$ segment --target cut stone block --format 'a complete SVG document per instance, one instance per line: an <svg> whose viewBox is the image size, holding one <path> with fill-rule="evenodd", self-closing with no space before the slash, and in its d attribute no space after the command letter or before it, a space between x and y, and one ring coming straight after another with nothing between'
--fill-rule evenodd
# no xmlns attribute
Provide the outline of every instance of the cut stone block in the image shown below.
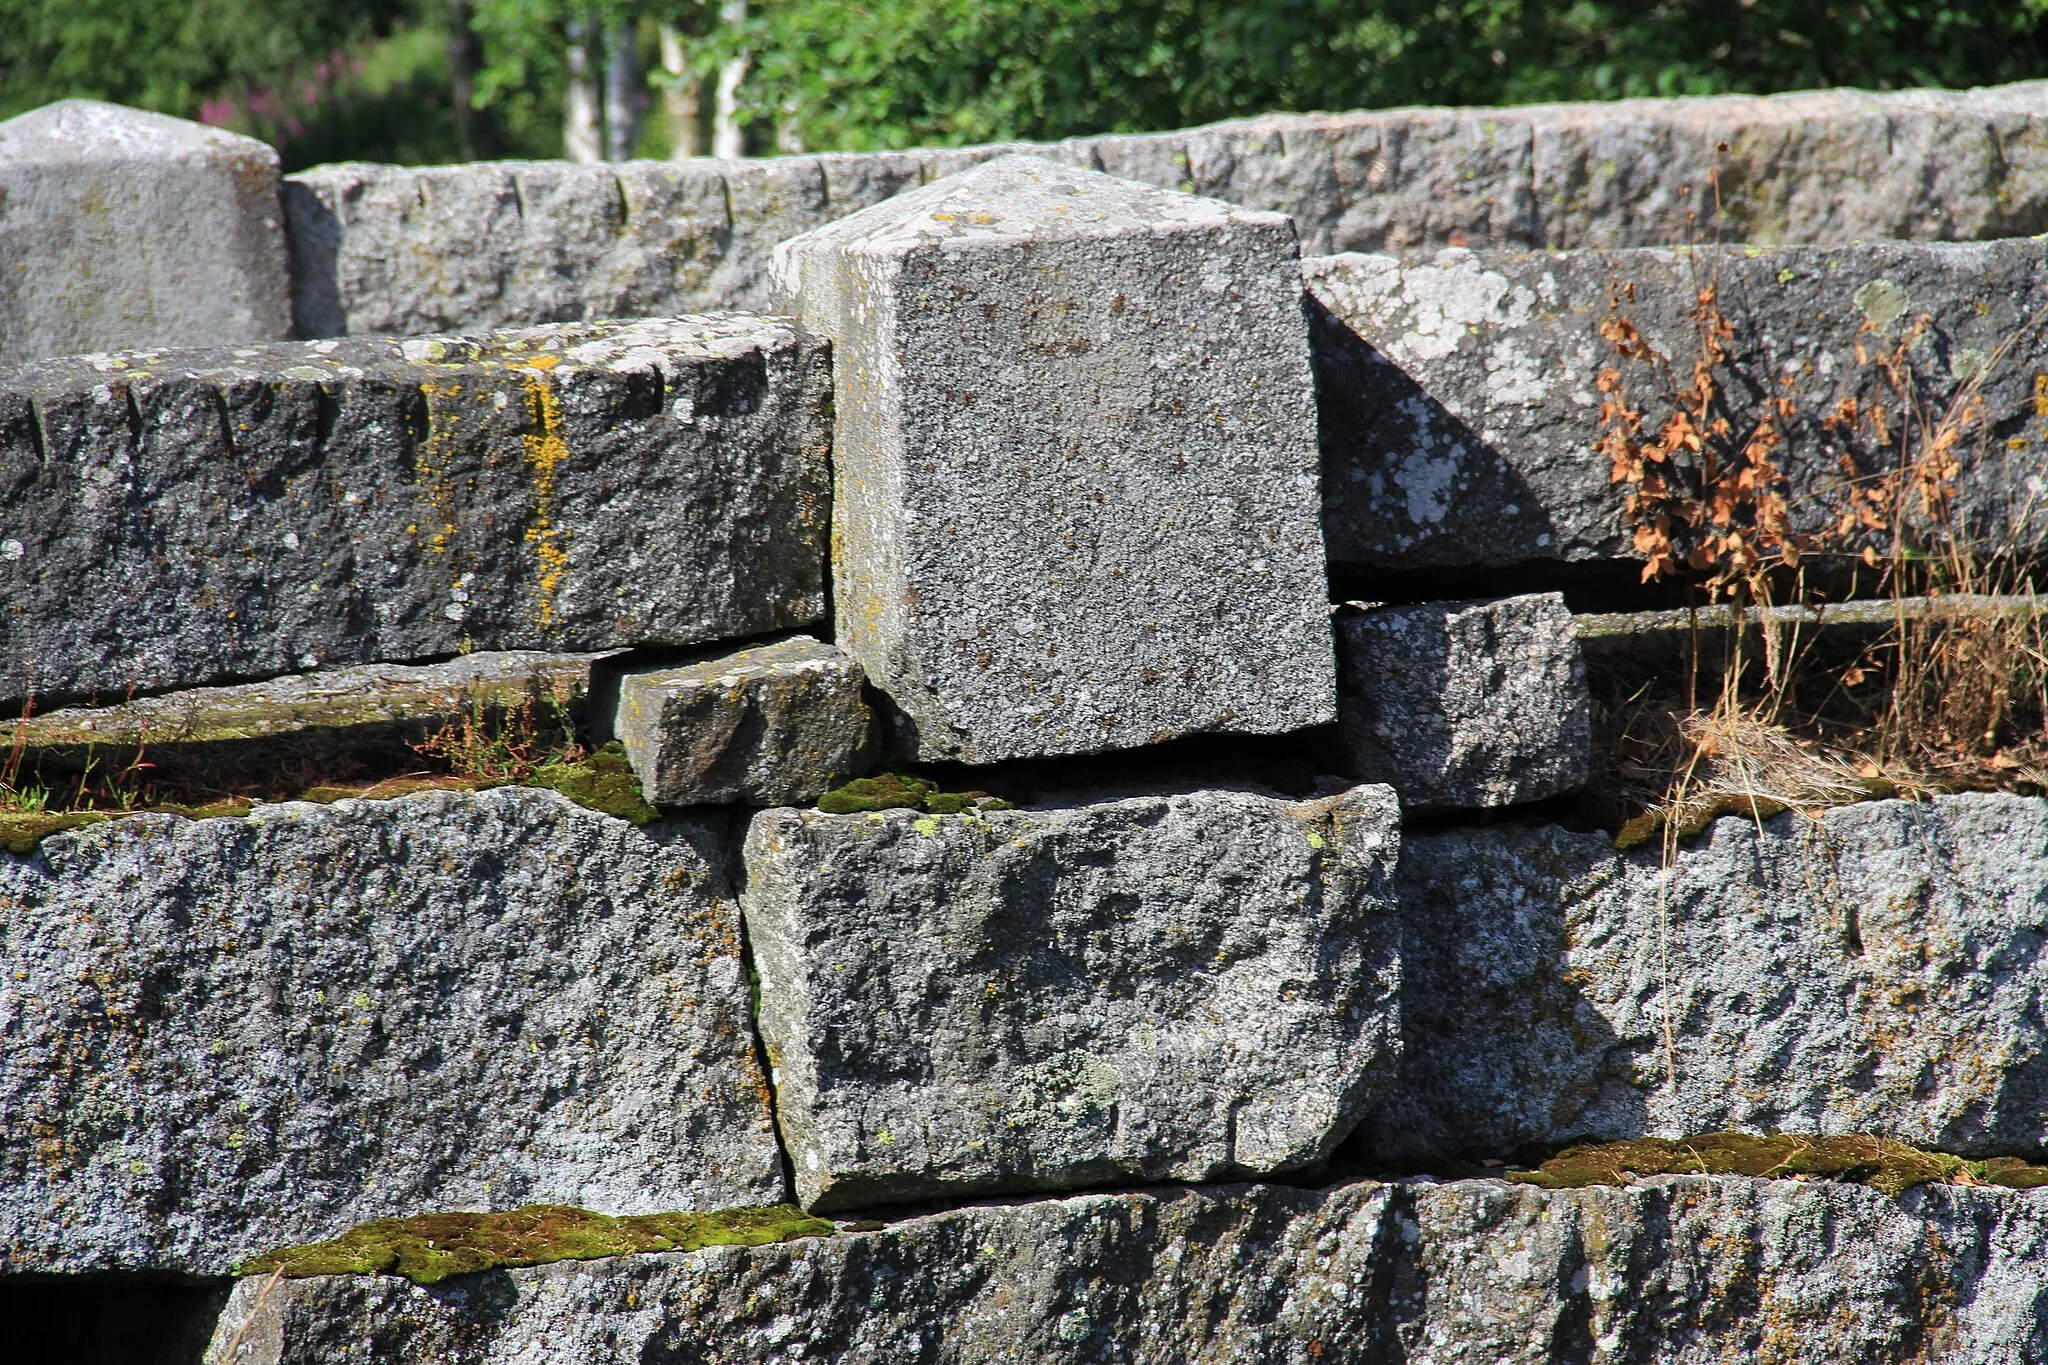
<svg viewBox="0 0 2048 1365"><path fill-rule="evenodd" d="M1312 400L1292 224L1284 219L1020 156L1003 158L794 239L777 249L776 281L788 308L835 344L834 585L839 641L904 711L915 755L973 762L1127 749L1198 732L1277 733L1333 719L1333 682L1318 512Z"/></svg>
<svg viewBox="0 0 2048 1365"><path fill-rule="evenodd" d="M1325 477L1325 529L1332 561L1399 569L1636 558L1609 458L1592 448L1601 428L1600 372L1618 361L1600 326L1618 312L1685 375L1700 352L1692 314L1701 286L1712 280L1732 331L1717 379L1738 432L1763 415L1762 398L1789 400L1793 415L1775 419L1785 439L1772 455L1785 474L1794 525L1817 531L1841 511L1840 437L1827 426L1846 397L1899 410L1879 380L1878 353L1899 346L1925 317L1927 332L1905 352L1919 401L1939 412L1965 383L1981 383L1982 418L1958 445L1957 525L1985 547L2038 546L2048 533L2048 515L2035 488L2048 444L2048 418L2035 408L2035 376L2048 370L2048 329L2034 324L2048 301L2048 248L2039 240L1954 244L1512 253L1443 252L1432 264L1405 265L1388 256L1349 255L1305 262L1314 325ZM1650 429L1667 416L1637 367L1623 366Z"/></svg>
<svg viewBox="0 0 2048 1365"><path fill-rule="evenodd" d="M1976 794L1836 807L1820 817L1722 818L1664 874L1655 847L1618 855L1605 834L1504 826L1408 836L1400 860L1404 1055L1400 1093L1364 1129L1368 1149L1391 1161L1459 1151L1485 1157L1586 1138L1675 1137L1724 1129L1888 1136L1974 1157L2035 1151L2048 1144L2048 968L2039 907L2048 900L2048 801Z"/></svg>
<svg viewBox="0 0 2048 1365"><path fill-rule="evenodd" d="M1214 791L962 816L769 810L755 817L746 840L746 917L760 982L760 1026L775 1076L779 1121L803 1203L817 1210L943 1195L1067 1188L1119 1180L1200 1180L1315 1168L1356 1123L1391 1068L1397 969L1383 888L1398 847L1398 812L1387 788L1365 787L1302 804L1246 792Z"/></svg>
<svg viewBox="0 0 2048 1365"><path fill-rule="evenodd" d="M1392 785L1410 810L1487 808L1543 799L1584 786L1590 774L1590 695L1570 613L1558 593L1495 600L1377 608L1338 618L1341 735L1352 776Z"/></svg>
<svg viewBox="0 0 2048 1365"><path fill-rule="evenodd" d="M0 702L128 695L347 664L432 658L472 649L594 651L646 644L689 644L805 626L824 612L828 358L784 321L731 316L527 329L468 338L364 339L41 362L0 380L0 662Z"/></svg>
<svg viewBox="0 0 2048 1365"><path fill-rule="evenodd" d="M1161 133L1073 138L1060 143L591 165L531 161L424 167L347 164L315 168L286 178L298 335L416 334L567 320L769 308L769 257L776 243L956 171L1016 151L1293 217L1307 254L1368 250L1415 258L1449 245L1514 249L1620 248L1710 239L1776 244L2022 238L2048 231L2048 82L2028 82L1968 91L1806 91L1776 95L1271 115Z"/></svg>
<svg viewBox="0 0 2048 1365"><path fill-rule="evenodd" d="M862 694L863 673L848 655L807 635L691 663L625 672L618 676L609 732L620 739L650 803L675 806L705 804L792 805L814 803L831 785L865 771L873 756L876 722Z"/></svg>
<svg viewBox="0 0 2048 1365"><path fill-rule="evenodd" d="M586 711L594 664L606 655L502 652L470 654L431 665L373 664L286 676L257 683L185 690L100 708L64 708L0 723L0 741L22 754L18 771L33 784L46 762L68 772L97 757L101 763L126 761L123 749L145 753L158 779L178 773L249 774L288 762L378 764L417 759L411 745L478 708L493 715L534 702L538 724L552 724L559 705L573 726Z"/></svg>
<svg viewBox="0 0 2048 1365"><path fill-rule="evenodd" d="M0 124L0 366L54 355L172 345L227 345L283 339L292 335L278 153L264 142L185 120L96 101L75 99L52 103Z"/></svg>
<svg viewBox="0 0 2048 1365"><path fill-rule="evenodd" d="M756 1061L723 821L669 821L639 829L540 791L513 789L263 808L246 820L144 816L47 838L33 856L0 858L0 1275L115 1271L219 1276L263 1249L332 1237L367 1219L433 1210L565 1203L618 1214L773 1203L786 1197L764 1079Z"/></svg>
<svg viewBox="0 0 2048 1365"><path fill-rule="evenodd" d="M536 1266L425 1288L392 1276L241 1280L218 1323L207 1365L326 1365L339 1360L506 1365L557 1359L608 1365L675 1359L710 1365L825 1359L843 1365L1154 1362L1350 1365L1551 1365L1565 1359L1707 1365L1743 1360L2024 1365L2048 1335L2048 1203L2036 1192L1930 1185L1899 1199L1863 1185L1740 1178L1667 1177L1624 1187L1551 1191L1487 1180L1303 1189L1262 1185L1156 1190L960 1208L867 1231L779 1245Z"/></svg>

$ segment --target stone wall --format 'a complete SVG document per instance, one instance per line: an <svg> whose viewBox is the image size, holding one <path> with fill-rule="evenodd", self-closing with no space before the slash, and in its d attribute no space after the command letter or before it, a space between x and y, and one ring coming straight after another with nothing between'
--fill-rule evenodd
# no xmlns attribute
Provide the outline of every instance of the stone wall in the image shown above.
<svg viewBox="0 0 2048 1365"><path fill-rule="evenodd" d="M13 743L0 749L0 1307L44 1335L116 1317L182 1364L301 1361L730 1360L2038 1360L2048 1347L2042 1250L2048 797L1986 792L1728 816L1656 852L1621 849L1582 792L1600 773L1582 624L1604 670L1631 668L1617 631L1675 632L1668 617L1574 614L1585 573L1648 609L1598 433L1600 373L1621 319L1682 371L1711 284L1730 424L1772 413L1801 517L1824 513L1842 402L1872 398L1872 353L1926 393L1979 395L1986 437L1958 457L1958 525L1980 546L2029 553L2045 400L2043 253L2042 87L1290 118L1049 148L628 167L325 168L290 185L301 326L356 334L43 357L0 374L0 697ZM1718 1175L1649 1173L1644 1138L1696 1153L1715 1130L1775 1135L1787 1158ZM1718 139L1734 245L1674 251ZM1585 1141L1625 1142L1597 1178L1530 1168ZM1824 1138L1880 1155L1815 1166ZM74 1335L44 1355L111 1359Z"/></svg>
<svg viewBox="0 0 2048 1365"><path fill-rule="evenodd" d="M1877 240L1983 240L2048 232L2048 82L1956 93L1831 91L1776 96L1267 116L1172 133L1078 138L1055 144L608 166L519 163L417 169L362 165L316 168L286 182L299 334L410 333L768 305L768 258L776 242L1008 151L1030 150L1070 164L1294 217L1307 255L1362 251L1418 257L1444 246L1531 250L1671 245L1697 238L1711 216L1709 172L1719 165L1725 239L1779 245Z"/></svg>

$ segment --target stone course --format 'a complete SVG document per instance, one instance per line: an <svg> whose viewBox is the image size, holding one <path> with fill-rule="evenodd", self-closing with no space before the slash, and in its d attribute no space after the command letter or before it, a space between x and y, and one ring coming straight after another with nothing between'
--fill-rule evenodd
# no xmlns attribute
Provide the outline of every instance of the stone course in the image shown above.
<svg viewBox="0 0 2048 1365"><path fill-rule="evenodd" d="M839 815L780 809L757 815L747 837L745 914L760 979L760 1027L774 1073L779 1120L803 1203L817 1210L932 1196L1065 1188L1123 1180L1224 1178L1317 1168L1379 1094L1395 1063L1393 912L1383 897L1398 845L1397 813L1387 788L1366 787L1301 804L1247 792L1211 791L959 816Z"/></svg>
<svg viewBox="0 0 2048 1365"><path fill-rule="evenodd" d="M158 691L350 663L407 662L475 649L599 650L642 644L687 644L803 626L824 612L828 361L785 321L730 316L540 328L463 338L367 339L44 361L0 379L0 702Z"/></svg>
<svg viewBox="0 0 2048 1365"><path fill-rule="evenodd" d="M1416 258L1444 246L1517 249L1613 248L1685 242L1712 231L1695 221L1709 199L1709 171L1720 165L1723 239L1777 244L2024 237L2048 231L2048 83L2034 82L1970 91L1848 91L1478 108L1430 108L1267 116L1166 133L1080 138L1054 144L584 166L528 161L417 168L353 164L317 168L286 179L298 334L417 333L769 305L768 264L775 243L982 161L1018 151L1293 217L1309 255L1371 250Z"/></svg>
<svg viewBox="0 0 2048 1365"><path fill-rule="evenodd" d="M1612 315L1624 316L1687 377L1699 350L1691 314L1700 288L1713 281L1733 335L1719 381L1740 429L1760 415L1759 395L1789 398L1795 409L1775 458L1788 477L1795 524L1816 530L1840 510L1839 441L1825 425L1846 396L1902 408L1878 383L1878 353L1901 344L1924 315L1929 330L1906 354L1919 401L1938 413L1965 383L1979 386L1984 413L1955 450L1966 466L1958 481L1957 520L1981 545L2035 546L2048 532L2034 487L2048 429L2035 404L2035 377L2048 369L2048 244L2032 240L1977 243L1514 253L1443 252L1432 263L1405 265L1387 255L1345 255L1304 262L1315 326L1324 465L1325 533L1333 561L1396 568L1507 565L1529 560L1594 560L1635 556L1608 458L1590 448L1600 432L1599 372L1618 363L1599 328ZM1633 391L1653 431L1667 413L1632 368Z"/></svg>
<svg viewBox="0 0 2048 1365"><path fill-rule="evenodd" d="M1679 1176L1622 1188L1546 1191L1494 1182L1341 1185L1324 1190L1258 1185L1132 1192L962 1208L869 1231L779 1245L546 1265L423 1288L392 1276L240 1282L218 1326L207 1365L331 1365L372 1361L480 1365L566 1358L601 1365L662 1359L733 1365L816 1360L982 1365L986 1362L1169 1362L1548 1365L1567 1360L1712 1365L1731 1360L2025 1365L2048 1341L2042 1261L2048 1256L2048 1197L2002 1190L1927 1186L1896 1199L1859 1185Z"/></svg>
<svg viewBox="0 0 2048 1365"><path fill-rule="evenodd" d="M278 152L263 142L186 120L91 100L62 100L0 123L0 368L47 356L158 346L229 345L278 340L292 335Z"/></svg>
<svg viewBox="0 0 2048 1365"><path fill-rule="evenodd" d="M1198 732L1278 733L1334 719L1334 678L1316 490L1314 419L1294 230L1288 220L1026 157L1007 157L871 208L778 247L777 288L793 313L834 344L834 594L838 641L904 713L903 747L916 757L975 763L1133 748Z"/></svg>
<svg viewBox="0 0 2048 1365"><path fill-rule="evenodd" d="M2041 1022L2048 981L2039 907L2048 899L2048 800L1979 794L1846 805L1812 820L1793 812L1765 821L1723 817L1664 874L1656 848L1617 855L1607 835L1516 825L1407 835L1400 860L1404 1057L1400 1092L1362 1130L1366 1150L1387 1160L1441 1153L1504 1156L1528 1144L1743 1130L1886 1135L1968 1156L2031 1152L2048 1143L2048 1031ZM1673 1048L1664 1047L1667 997Z"/></svg>
<svg viewBox="0 0 2048 1365"><path fill-rule="evenodd" d="M1393 785L1408 811L1487 808L1538 800L1578 789L1587 783L1590 759L1590 700L1571 615L1560 593L1494 600L1377 608L1339 616L1340 728L1352 776Z"/></svg>
<svg viewBox="0 0 2048 1365"><path fill-rule="evenodd" d="M876 721L862 693L863 672L846 654L809 636L800 635L692 662L626 671L606 683L614 691L609 732L621 740L648 802L673 806L706 804L789 805L814 803L832 784L863 773L873 760Z"/></svg>
<svg viewBox="0 0 2048 1365"><path fill-rule="evenodd" d="M418 757L410 745L480 709L487 719L534 702L536 724L553 726L557 707L573 721L582 716L599 655L514 651L473 653L430 665L371 664L290 675L255 683L179 691L97 708L76 707L29 713L5 725L4 734L21 755L20 770L34 780L44 760L71 771L97 757L104 763L124 749L141 750L161 771L167 761L193 774L277 766L295 758L375 765L379 759L411 767Z"/></svg>
<svg viewBox="0 0 2048 1365"><path fill-rule="evenodd" d="M723 820L675 820L639 829L540 791L506 790L262 808L246 820L148 815L47 838L32 857L0 857L0 1161L0 1275L108 1272L219 1276L263 1249L332 1237L367 1219L435 1209L570 1203L616 1214L771 1203L785 1197L781 1161L755 1050Z"/></svg>

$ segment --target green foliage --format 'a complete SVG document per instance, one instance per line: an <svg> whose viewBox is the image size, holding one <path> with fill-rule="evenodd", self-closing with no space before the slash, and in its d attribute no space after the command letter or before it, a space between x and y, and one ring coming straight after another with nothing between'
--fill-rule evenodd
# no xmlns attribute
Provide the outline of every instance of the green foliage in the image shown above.
<svg viewBox="0 0 2048 1365"><path fill-rule="evenodd" d="M756 146L768 146L771 127L790 124L810 149L861 149L1165 129L1272 111L1772 91L1831 85L1960 87L2048 75L2048 0L1175 0L752 0L743 25L722 25L716 0L473 0L470 10L483 55L474 90L500 155L557 156L569 21L586 15L597 28L634 27L652 87L670 82L652 59L659 23L688 35L696 78L743 51L751 67L740 93ZM447 160L456 156L446 0L6 0L0 31L0 117L66 96L89 96L218 121L280 143L289 167L326 159ZM646 150L659 153L659 119L649 118Z"/></svg>
<svg viewBox="0 0 2048 1365"><path fill-rule="evenodd" d="M0 28L0 117L61 98L88 96L192 117L204 99L223 93L277 83L311 68L337 50L387 32L416 8L417 0L103 0L8 0Z"/></svg>
<svg viewBox="0 0 2048 1365"><path fill-rule="evenodd" d="M1781 90L1825 85L1962 86L2048 75L2048 0L1873 0L1851 5L1797 0L1575 0L1234 0L760 0L748 26L720 41L756 54L745 93L755 119L795 116L804 144L816 148L875 148L1172 128L1269 111Z"/></svg>
<svg viewBox="0 0 2048 1365"><path fill-rule="evenodd" d="M834 1226L790 1206L705 1213L676 1213L615 1217L563 1206L537 1205L501 1213L444 1213L373 1221L330 1241L269 1252L238 1267L242 1275L276 1273L288 1278L343 1274L397 1274L424 1285L483 1270L649 1252L691 1251L713 1246L752 1246L834 1234Z"/></svg>

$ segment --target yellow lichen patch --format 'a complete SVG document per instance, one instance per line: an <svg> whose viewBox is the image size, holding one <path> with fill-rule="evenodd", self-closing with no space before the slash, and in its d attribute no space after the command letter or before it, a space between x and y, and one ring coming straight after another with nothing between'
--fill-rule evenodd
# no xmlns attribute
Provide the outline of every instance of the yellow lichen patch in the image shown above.
<svg viewBox="0 0 2048 1365"><path fill-rule="evenodd" d="M424 1285L490 1269L641 1253L691 1251L714 1246L753 1246L834 1234L834 1226L788 1205L707 1213L675 1213L614 1217L566 1206L536 1205L499 1213L442 1213L368 1222L331 1241L269 1252L239 1266L241 1275L275 1273L288 1278L343 1274L396 1274Z"/></svg>
<svg viewBox="0 0 2048 1365"><path fill-rule="evenodd" d="M447 477L450 443L457 439L462 420L459 401L465 386L441 379L421 382L420 391L427 409L428 427L426 439L415 452L415 478L426 491L439 525L430 539L429 548L436 554L444 553L456 529L452 493Z"/></svg>
<svg viewBox="0 0 2048 1365"><path fill-rule="evenodd" d="M526 457L534 478L534 514L524 538L535 547L539 565L536 624L545 631L556 623L555 598L567 566L567 542L560 528L554 524L556 489L560 470L571 454L562 433L559 399L546 373L560 362L557 356L537 356L527 363L522 376L533 428L524 435Z"/></svg>

